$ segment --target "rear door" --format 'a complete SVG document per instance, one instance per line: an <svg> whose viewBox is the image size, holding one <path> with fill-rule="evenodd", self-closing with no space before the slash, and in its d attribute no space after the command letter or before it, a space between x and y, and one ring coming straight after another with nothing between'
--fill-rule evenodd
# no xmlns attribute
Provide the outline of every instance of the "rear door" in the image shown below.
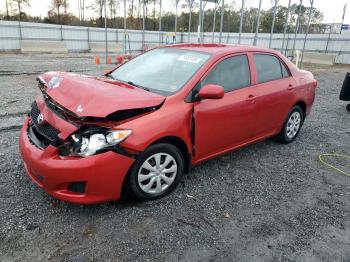
<svg viewBox="0 0 350 262"><path fill-rule="evenodd" d="M256 93L256 87L251 86L251 75L248 58L246 54L242 54L224 58L219 62L216 65L199 84L198 90L206 84L216 84L222 86L226 92L223 98L215 100L207 99L195 102L194 108L195 130L195 160L198 161L206 159L240 145L248 141L253 135L255 99Z"/></svg>
<svg viewBox="0 0 350 262"><path fill-rule="evenodd" d="M256 79L256 85L258 93L258 96L256 100L256 122L254 130L254 137L256 138L268 136L279 131L285 119L295 100L294 89L296 84L288 69L281 59L274 55L269 53L253 53L253 58L255 67Z"/></svg>

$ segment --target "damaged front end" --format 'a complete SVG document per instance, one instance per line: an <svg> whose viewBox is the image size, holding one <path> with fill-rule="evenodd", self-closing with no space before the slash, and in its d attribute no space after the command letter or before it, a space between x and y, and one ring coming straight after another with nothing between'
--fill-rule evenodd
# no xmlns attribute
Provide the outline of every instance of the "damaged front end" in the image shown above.
<svg viewBox="0 0 350 262"><path fill-rule="evenodd" d="M45 149L49 144L57 147L60 156L85 157L102 153L108 151L115 151L124 155L133 156L135 152L127 152L118 145L133 133L131 129L118 129L118 125L153 112L159 109L162 105L164 101L158 105L149 107L128 109L118 110L109 114L105 117L85 116L79 116L75 113L59 104L51 97L47 93L49 86L44 79L39 76L37 79L39 88L43 95L43 103L54 115L75 126L75 131L66 137L60 137L60 127L55 127L46 122L40 122L40 115L43 116L38 106L37 102L33 102L30 114L30 119L28 129L28 136L31 142L40 149Z"/></svg>
<svg viewBox="0 0 350 262"><path fill-rule="evenodd" d="M27 131L27 135L31 144L42 150L46 149L50 145L57 147L63 142L59 138L60 131L45 121L44 121L42 113L40 111L36 102L32 102L31 110L29 114L30 120L28 124Z"/></svg>

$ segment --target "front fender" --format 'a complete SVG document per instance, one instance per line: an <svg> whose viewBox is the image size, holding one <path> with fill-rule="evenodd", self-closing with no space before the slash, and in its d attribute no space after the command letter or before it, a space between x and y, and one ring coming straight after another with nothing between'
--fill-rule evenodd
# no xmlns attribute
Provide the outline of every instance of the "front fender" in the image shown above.
<svg viewBox="0 0 350 262"><path fill-rule="evenodd" d="M165 137L176 137L184 141L189 151L192 152L191 132L192 124L192 104L189 104L182 101L166 101L161 108L154 112L122 124L118 128L123 128L130 129L134 132L125 141L120 144L125 149L136 152L142 152L148 147L156 141Z"/></svg>

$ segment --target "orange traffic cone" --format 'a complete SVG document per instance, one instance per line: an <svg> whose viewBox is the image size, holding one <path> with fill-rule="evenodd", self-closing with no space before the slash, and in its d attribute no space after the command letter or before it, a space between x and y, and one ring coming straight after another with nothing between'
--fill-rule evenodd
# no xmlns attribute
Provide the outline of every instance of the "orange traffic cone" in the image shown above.
<svg viewBox="0 0 350 262"><path fill-rule="evenodd" d="M99 55L98 55L94 57L95 61L95 64L100 64L100 59Z"/></svg>
<svg viewBox="0 0 350 262"><path fill-rule="evenodd" d="M120 64L121 63L123 62L123 56L121 55L117 55L116 58L116 63Z"/></svg>
<svg viewBox="0 0 350 262"><path fill-rule="evenodd" d="M107 58L107 64L112 64L112 59L109 55Z"/></svg>

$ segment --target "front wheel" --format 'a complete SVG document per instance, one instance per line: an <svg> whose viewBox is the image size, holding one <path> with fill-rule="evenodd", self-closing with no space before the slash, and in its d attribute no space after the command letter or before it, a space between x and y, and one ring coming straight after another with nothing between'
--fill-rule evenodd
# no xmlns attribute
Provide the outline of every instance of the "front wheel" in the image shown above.
<svg viewBox="0 0 350 262"><path fill-rule="evenodd" d="M151 146L139 155L128 176L126 185L129 192L133 198L142 201L152 200L160 198L170 193L177 185L180 181L183 174L184 166L184 162L183 157L178 148L170 144L160 143Z"/></svg>
<svg viewBox="0 0 350 262"><path fill-rule="evenodd" d="M289 113L287 118L280 133L277 135L276 139L277 141L282 143L287 144L291 142L296 138L299 133L303 123L304 119L304 117L302 109L298 106L294 106Z"/></svg>

